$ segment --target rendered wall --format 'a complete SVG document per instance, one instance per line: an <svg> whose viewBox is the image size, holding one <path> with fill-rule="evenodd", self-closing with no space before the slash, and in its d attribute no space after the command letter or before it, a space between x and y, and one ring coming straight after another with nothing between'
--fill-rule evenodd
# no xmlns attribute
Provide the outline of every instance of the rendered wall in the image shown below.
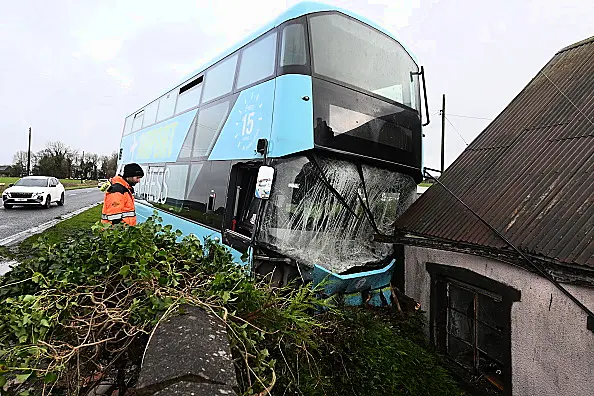
<svg viewBox="0 0 594 396"><path fill-rule="evenodd" d="M545 279L517 267L498 261L465 254L415 247L405 247L405 293L419 302L429 318L430 304L430 276L426 269L427 262L464 268L515 288L521 292L521 301L513 303L511 315L512 389L514 396L581 396L594 395L594 333L587 329L587 316L576 305ZM563 285L590 310L594 310L594 289L568 285Z"/></svg>

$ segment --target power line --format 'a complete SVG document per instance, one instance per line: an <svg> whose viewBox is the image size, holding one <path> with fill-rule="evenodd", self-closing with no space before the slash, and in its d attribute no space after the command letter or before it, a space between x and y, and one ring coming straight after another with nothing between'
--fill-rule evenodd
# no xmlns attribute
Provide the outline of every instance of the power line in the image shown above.
<svg viewBox="0 0 594 396"><path fill-rule="evenodd" d="M481 117L467 116L463 115L449 114L449 113L446 115L450 116L464 118L472 119L483 120L493 121L493 119Z"/></svg>
<svg viewBox="0 0 594 396"><path fill-rule="evenodd" d="M467 146L469 145L464 138L456 128L446 116L445 118L452 127L464 142L466 145Z"/></svg>
<svg viewBox="0 0 594 396"><path fill-rule="evenodd" d="M558 87L541 69L540 73L544 75L551 84L569 101L593 126L594 124L594 123L576 104Z"/></svg>

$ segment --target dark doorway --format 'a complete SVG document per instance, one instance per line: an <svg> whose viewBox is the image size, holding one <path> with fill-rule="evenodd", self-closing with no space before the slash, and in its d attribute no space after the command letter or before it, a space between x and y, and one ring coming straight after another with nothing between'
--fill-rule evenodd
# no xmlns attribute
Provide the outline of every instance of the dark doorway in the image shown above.
<svg viewBox="0 0 594 396"><path fill-rule="evenodd" d="M228 194L224 238L225 242L237 250L243 252L247 251L255 227L257 223L256 221L259 204L259 200L255 196L256 180L260 163L241 163L232 167Z"/></svg>

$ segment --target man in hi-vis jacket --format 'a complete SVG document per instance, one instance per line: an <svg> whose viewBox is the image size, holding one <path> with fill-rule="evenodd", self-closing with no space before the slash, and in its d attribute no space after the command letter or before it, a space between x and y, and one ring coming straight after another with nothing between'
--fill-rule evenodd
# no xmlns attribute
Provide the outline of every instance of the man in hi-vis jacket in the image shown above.
<svg viewBox="0 0 594 396"><path fill-rule="evenodd" d="M105 195L101 219L103 223L117 224L123 222L132 226L136 225L137 220L135 211L134 194L133 186L138 183L144 175L143 169L137 163L131 163L124 166L123 175L118 175L111 179Z"/></svg>

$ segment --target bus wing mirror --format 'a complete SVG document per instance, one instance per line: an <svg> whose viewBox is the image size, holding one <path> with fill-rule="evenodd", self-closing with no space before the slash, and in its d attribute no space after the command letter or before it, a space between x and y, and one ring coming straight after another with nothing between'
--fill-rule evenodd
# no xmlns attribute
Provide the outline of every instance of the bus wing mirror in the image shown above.
<svg viewBox="0 0 594 396"><path fill-rule="evenodd" d="M261 166L258 172L256 184L255 197L261 199L268 199L270 195L272 185L274 177L274 168L267 166Z"/></svg>
<svg viewBox="0 0 594 396"><path fill-rule="evenodd" d="M420 75L422 80L423 90L424 99L425 105L425 112L426 122L421 125L425 126L429 125L430 121L429 114L429 110L427 98L427 94L425 77L424 68L422 65L419 72L411 72L411 77L412 79L412 75Z"/></svg>

